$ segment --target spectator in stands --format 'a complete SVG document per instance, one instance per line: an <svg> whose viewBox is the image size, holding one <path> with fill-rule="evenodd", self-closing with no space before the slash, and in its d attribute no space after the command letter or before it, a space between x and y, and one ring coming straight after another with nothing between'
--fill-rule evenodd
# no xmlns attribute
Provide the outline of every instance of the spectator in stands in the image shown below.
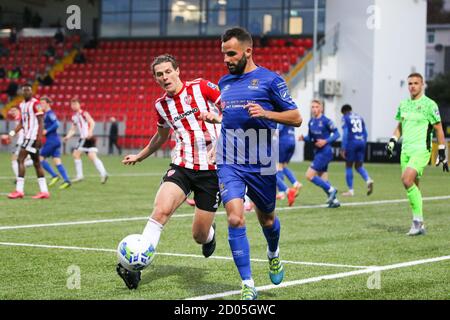
<svg viewBox="0 0 450 320"><path fill-rule="evenodd" d="M109 150L108 152L111 156L114 152L114 145L117 149L120 156L121 154L121 149L117 142L118 138L118 130L119 130L117 121L116 121L115 117L111 117L110 119L111 123L109 134Z"/></svg>
<svg viewBox="0 0 450 320"><path fill-rule="evenodd" d="M2 67L0 67L0 79L4 79L6 76L6 70Z"/></svg>
<svg viewBox="0 0 450 320"><path fill-rule="evenodd" d="M49 44L49 45L44 53L45 56L49 58L52 57L54 57L56 54L56 50L54 46L52 45L54 44Z"/></svg>
<svg viewBox="0 0 450 320"><path fill-rule="evenodd" d="M4 44L0 42L0 57L8 57L10 53L9 49L3 45Z"/></svg>
<svg viewBox="0 0 450 320"><path fill-rule="evenodd" d="M264 33L262 33L260 37L260 43L261 47L266 47L268 44L268 38L266 34Z"/></svg>
<svg viewBox="0 0 450 320"><path fill-rule="evenodd" d="M31 26L32 17L32 13L29 7L26 6L23 11L23 27L27 27Z"/></svg>
<svg viewBox="0 0 450 320"><path fill-rule="evenodd" d="M78 64L82 64L86 63L86 58L84 54L84 50L82 49L80 49L74 59L74 63Z"/></svg>
<svg viewBox="0 0 450 320"><path fill-rule="evenodd" d="M10 44L13 44L17 42L17 31L15 27L12 27L10 32L9 41Z"/></svg>
<svg viewBox="0 0 450 320"><path fill-rule="evenodd" d="M17 83L14 80L10 82L5 92L11 99L14 98L17 94L18 89L19 87Z"/></svg>
<svg viewBox="0 0 450 320"><path fill-rule="evenodd" d="M45 76L39 75L37 78L40 85L47 86L51 86L53 83L53 79L48 72Z"/></svg>
<svg viewBox="0 0 450 320"><path fill-rule="evenodd" d="M58 27L58 28L54 36L54 38L57 44L65 42L64 41L64 35L62 31L61 27Z"/></svg>
<svg viewBox="0 0 450 320"><path fill-rule="evenodd" d="M41 26L42 21L42 17L36 12L33 16L31 22L31 26L34 28L40 28Z"/></svg>
<svg viewBox="0 0 450 320"><path fill-rule="evenodd" d="M7 77L10 79L15 80L20 78L21 76L21 68L19 66L15 66L14 69L8 71Z"/></svg>

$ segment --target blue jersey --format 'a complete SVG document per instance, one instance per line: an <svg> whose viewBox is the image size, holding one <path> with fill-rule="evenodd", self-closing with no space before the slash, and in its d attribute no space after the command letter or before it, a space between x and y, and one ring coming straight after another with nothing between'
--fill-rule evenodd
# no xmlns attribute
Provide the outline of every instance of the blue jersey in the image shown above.
<svg viewBox="0 0 450 320"><path fill-rule="evenodd" d="M57 130L59 126L59 122L57 118L55 113L51 110L50 110L45 113L44 120L44 127L47 132L46 131L46 136L47 140L59 140L59 137L57 133Z"/></svg>
<svg viewBox="0 0 450 320"><path fill-rule="evenodd" d="M327 144L323 147L319 149L315 146L315 152L331 151L331 144L338 139L340 135L332 120L323 115L318 118L311 118L308 124L308 135L303 139L306 141L315 143L319 139L327 140Z"/></svg>
<svg viewBox="0 0 450 320"><path fill-rule="evenodd" d="M365 123L362 117L355 113L350 112L343 116L342 121L343 134L342 145L342 149L346 150L348 146L356 143L367 142L367 133Z"/></svg>
<svg viewBox="0 0 450 320"><path fill-rule="evenodd" d="M279 141L280 145L290 145L295 144L296 139L295 138L295 128L291 126L280 124L278 124L279 136Z"/></svg>
<svg viewBox="0 0 450 320"><path fill-rule="evenodd" d="M248 110L243 107L249 103L255 103L261 105L265 110L281 112L298 109L291 97L286 83L279 75L263 67L258 67L254 70L240 75L227 75L221 78L218 84L221 92L221 100L223 115L221 133L221 144L218 150L216 161L219 165L225 163L245 171L256 172L263 167L269 167L266 160L261 157L272 157L271 148L272 138L277 126L275 122L265 119L249 117ZM235 151L230 156L230 150Z"/></svg>

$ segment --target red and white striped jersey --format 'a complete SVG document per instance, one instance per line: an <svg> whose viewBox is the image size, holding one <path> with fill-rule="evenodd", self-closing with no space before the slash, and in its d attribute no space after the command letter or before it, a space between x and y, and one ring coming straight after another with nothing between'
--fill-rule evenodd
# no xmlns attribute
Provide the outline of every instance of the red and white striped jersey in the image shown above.
<svg viewBox="0 0 450 320"><path fill-rule="evenodd" d="M79 111L75 113L72 117L72 120L73 124L77 126L80 136L81 139L86 139L89 133L89 130L90 126L86 116L88 115L88 112L80 109Z"/></svg>
<svg viewBox="0 0 450 320"><path fill-rule="evenodd" d="M204 79L197 79L195 80L183 83L183 88L179 93L171 97L166 94L160 98L156 100L155 105L158 115L158 121L157 125L161 127L170 127L174 130L176 137L176 145L172 155L172 163L176 165L190 169L199 170L215 170L217 166L208 164L207 157L208 151L212 148L219 136L220 132L220 125L207 123L201 120L197 119L201 112L209 112L220 113L217 107L220 103L220 91L216 85Z"/></svg>
<svg viewBox="0 0 450 320"><path fill-rule="evenodd" d="M45 114L44 113L40 105L39 100L35 98L31 98L29 101L25 101L25 100L20 103L20 107L21 117L23 129L24 139L35 140L37 139L37 137L39 126L38 120L37 116Z"/></svg>

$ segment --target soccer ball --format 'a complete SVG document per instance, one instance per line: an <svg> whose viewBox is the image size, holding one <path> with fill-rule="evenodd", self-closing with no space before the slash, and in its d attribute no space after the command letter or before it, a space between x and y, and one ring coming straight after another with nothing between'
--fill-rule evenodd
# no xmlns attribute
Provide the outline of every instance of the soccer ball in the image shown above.
<svg viewBox="0 0 450 320"><path fill-rule="evenodd" d="M117 254L119 262L123 267L130 271L140 271L149 266L153 259L155 254L155 250L153 246L140 234L132 234L124 238L119 244L117 250Z"/></svg>

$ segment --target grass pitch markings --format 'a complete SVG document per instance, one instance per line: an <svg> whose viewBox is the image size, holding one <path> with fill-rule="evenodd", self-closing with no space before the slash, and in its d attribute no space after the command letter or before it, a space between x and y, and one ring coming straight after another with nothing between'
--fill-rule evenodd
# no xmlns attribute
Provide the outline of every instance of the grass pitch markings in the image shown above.
<svg viewBox="0 0 450 320"><path fill-rule="evenodd" d="M404 268L424 264L450 260L450 256L442 256L433 258L412 261L388 265L369 267L367 269L344 272L333 274L297 280L284 282L278 285L271 285L261 286L256 288L258 292L271 290L273 289L289 287L328 280L338 279L343 278L383 271ZM233 291L228 291L219 293L188 298L184 300L205 300L216 299L234 295L240 295L242 291L238 290Z"/></svg>
<svg viewBox="0 0 450 320"><path fill-rule="evenodd" d="M22 243L4 242L0 242L0 245L5 246L28 247L51 249L74 250L81 251L85 251L108 252L115 253L118 251L114 249L98 248L83 247L71 246L64 246L52 245L40 244ZM371 266L358 266L339 264L321 263L283 260L284 263L288 264L305 265L314 266L333 267L346 268L365 269ZM156 252L156 255L181 257L194 258L200 258L205 259L204 255L189 254ZM228 260L232 261L234 259L232 257L218 256L211 256L207 259ZM260 262L267 263L267 259L258 259L252 258L251 261L256 262Z"/></svg>
<svg viewBox="0 0 450 320"><path fill-rule="evenodd" d="M42 224L19 225L13 226L0 226L0 231L30 228L55 227L62 226L79 225L88 224L109 223L122 222L135 221L148 220L148 216L143 217L117 218L112 219L90 220L80 221L62 222ZM341 206L360 206L379 205L408 202L408 199L395 199L391 200L382 200L362 202L357 202L341 203ZM301 209L308 209L325 208L328 206L324 204L325 205L308 205L304 206L282 207L276 209L276 211L285 211ZM423 201L433 201L450 199L450 195L445 196L423 197ZM181 214L174 214L172 218L194 217L194 213L183 213ZM225 215L226 211L218 211L215 215ZM14 201L20 201L19 199Z"/></svg>

